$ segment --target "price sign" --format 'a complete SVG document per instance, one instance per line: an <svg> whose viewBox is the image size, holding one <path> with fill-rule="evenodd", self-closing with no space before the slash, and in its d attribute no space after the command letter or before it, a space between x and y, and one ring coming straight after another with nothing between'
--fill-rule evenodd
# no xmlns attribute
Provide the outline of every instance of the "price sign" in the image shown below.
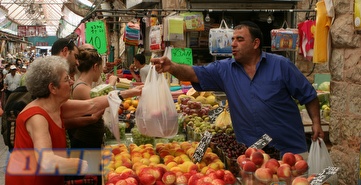
<svg viewBox="0 0 361 185"><path fill-rule="evenodd" d="M217 107L216 109L211 110L208 112L209 120L212 124L216 119L223 111L225 109L224 106L219 106L221 107Z"/></svg>
<svg viewBox="0 0 361 185"><path fill-rule="evenodd" d="M272 138L266 134L264 134L259 140L249 147L259 149L261 149L265 147L269 143L272 141Z"/></svg>
<svg viewBox="0 0 361 185"><path fill-rule="evenodd" d="M192 49L190 48L172 48L171 51L171 58L173 62L180 64L193 65L193 60Z"/></svg>
<svg viewBox="0 0 361 185"><path fill-rule="evenodd" d="M196 163L201 161L211 140L212 136L212 134L210 132L206 131L200 141L192 157L193 158L193 162Z"/></svg>
<svg viewBox="0 0 361 185"><path fill-rule="evenodd" d="M103 54L107 52L106 26L104 21L95 21L93 22L88 22L85 24L86 28L86 32L85 30L86 36L86 43L88 43L94 46L94 48L100 53L98 54Z"/></svg>
<svg viewBox="0 0 361 185"><path fill-rule="evenodd" d="M335 174L336 174L339 169L338 167L328 167L324 169L323 172L322 172L318 174L311 180L310 184L313 185L317 185L322 184L330 177Z"/></svg>

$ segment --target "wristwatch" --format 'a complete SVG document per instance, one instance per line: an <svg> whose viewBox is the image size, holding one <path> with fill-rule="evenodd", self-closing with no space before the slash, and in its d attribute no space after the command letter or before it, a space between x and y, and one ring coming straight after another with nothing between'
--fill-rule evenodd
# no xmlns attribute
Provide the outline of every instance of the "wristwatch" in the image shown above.
<svg viewBox="0 0 361 185"><path fill-rule="evenodd" d="M118 96L123 102L124 100L124 99L121 94L119 90L118 95Z"/></svg>

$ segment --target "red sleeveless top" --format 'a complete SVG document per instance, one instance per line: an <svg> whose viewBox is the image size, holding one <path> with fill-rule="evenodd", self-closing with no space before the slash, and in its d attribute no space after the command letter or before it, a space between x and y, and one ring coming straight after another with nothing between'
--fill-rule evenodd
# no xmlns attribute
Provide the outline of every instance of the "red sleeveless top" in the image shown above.
<svg viewBox="0 0 361 185"><path fill-rule="evenodd" d="M66 137L64 125L62 120L62 128L56 125L47 112L41 108L37 106L28 109L20 113L17 118L16 123L15 138L14 149L10 155L8 163L7 168L5 179L5 184L8 185L64 185L64 176L58 175L57 176L51 175L34 175L37 171L37 163L34 154L36 153L33 151L34 147L33 142L26 128L25 124L28 119L37 114L44 116L48 122L50 137L51 135L52 148L59 148L66 149ZM20 149L22 149L20 153Z"/></svg>

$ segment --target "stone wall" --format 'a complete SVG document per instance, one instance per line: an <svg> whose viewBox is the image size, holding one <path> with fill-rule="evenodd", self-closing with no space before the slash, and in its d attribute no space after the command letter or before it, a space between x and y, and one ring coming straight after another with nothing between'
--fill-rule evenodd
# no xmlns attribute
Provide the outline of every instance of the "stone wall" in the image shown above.
<svg viewBox="0 0 361 185"><path fill-rule="evenodd" d="M331 75L331 81L330 104L331 108L330 129L329 135L332 146L330 153L335 166L340 167L338 175L338 184L347 185L356 185L359 174L359 163L361 136L361 72L361 35L355 33L353 22L353 1L347 0L334 1L335 15L335 19L330 29L332 44L332 53L329 63L323 64L316 64L315 69L315 73L325 73L329 72ZM298 66L303 72L307 72L313 65L300 59L297 62ZM308 1L303 1L298 5L303 8L308 8ZM298 21L302 21L305 15L299 14Z"/></svg>

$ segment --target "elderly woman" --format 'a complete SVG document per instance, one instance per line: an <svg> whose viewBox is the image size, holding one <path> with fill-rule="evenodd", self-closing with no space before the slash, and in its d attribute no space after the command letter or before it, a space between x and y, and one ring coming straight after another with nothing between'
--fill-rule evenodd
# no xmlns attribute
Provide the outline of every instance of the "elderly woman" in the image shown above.
<svg viewBox="0 0 361 185"><path fill-rule="evenodd" d="M63 119L71 117L76 117L97 112L102 110L109 106L107 96L103 96L87 100L69 100L71 89L73 83L68 74L69 67L65 59L55 56L41 58L37 58L28 68L26 81L28 90L36 99L27 105L17 117L16 125L15 144L14 149L10 155L6 173L5 184L10 185L64 185L64 174L75 174L78 170L82 171L87 168L87 162L76 158L68 158L65 151L60 149L66 149L66 139ZM130 90L120 92L120 96L125 97L136 96L141 94L141 88L135 88Z"/></svg>

